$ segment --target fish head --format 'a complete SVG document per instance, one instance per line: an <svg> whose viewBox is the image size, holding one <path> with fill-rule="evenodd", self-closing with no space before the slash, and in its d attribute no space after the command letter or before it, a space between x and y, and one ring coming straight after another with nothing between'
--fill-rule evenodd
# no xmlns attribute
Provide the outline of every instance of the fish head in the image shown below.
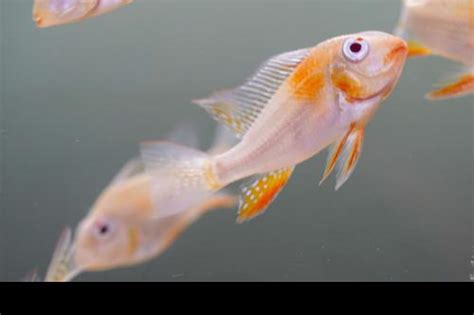
<svg viewBox="0 0 474 315"><path fill-rule="evenodd" d="M368 100L373 100L379 103L389 95L396 85L404 66L408 50L406 42L402 39L387 33L371 31L342 36L337 40L335 57L330 69L330 73L331 81L336 90L344 96L347 102L354 104L361 102L367 103Z"/></svg>
<svg viewBox="0 0 474 315"><path fill-rule="evenodd" d="M86 17L89 13L95 9L98 4L99 0L35 0L33 10L33 19L38 27L42 28L46 27L74 22Z"/></svg>
<svg viewBox="0 0 474 315"><path fill-rule="evenodd" d="M132 217L128 218L106 214L101 215L92 215L87 217L80 222L77 229L73 246L73 252L71 258L74 262L81 270L92 271L97 271L110 269L122 266L130 265L136 261L144 236L140 228L140 222Z"/></svg>
<svg viewBox="0 0 474 315"><path fill-rule="evenodd" d="M33 18L38 28L43 28L52 26L77 22L84 19L111 11L119 7L130 4L134 0L35 0L33 8Z"/></svg>

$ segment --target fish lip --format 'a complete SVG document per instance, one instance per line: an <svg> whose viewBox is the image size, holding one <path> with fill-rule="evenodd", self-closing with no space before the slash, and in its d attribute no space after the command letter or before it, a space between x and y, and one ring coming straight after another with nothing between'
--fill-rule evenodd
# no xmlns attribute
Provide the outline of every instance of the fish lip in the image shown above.
<svg viewBox="0 0 474 315"><path fill-rule="evenodd" d="M385 65L387 69L387 70L383 72L385 73L389 71L394 67L398 66L407 58L408 52L408 46L406 42L402 41L397 45L389 52L387 54L384 58L384 65Z"/></svg>
<svg viewBox="0 0 474 315"><path fill-rule="evenodd" d="M388 95L395 85L399 78L402 71L402 66L406 59L408 52L408 44L404 41L402 41L392 49L385 57L387 61L386 70L382 71L382 75L394 70L399 73L390 80L378 91L366 97L362 98L354 98L354 100L359 101L366 101L374 99L378 97L384 98L387 94Z"/></svg>

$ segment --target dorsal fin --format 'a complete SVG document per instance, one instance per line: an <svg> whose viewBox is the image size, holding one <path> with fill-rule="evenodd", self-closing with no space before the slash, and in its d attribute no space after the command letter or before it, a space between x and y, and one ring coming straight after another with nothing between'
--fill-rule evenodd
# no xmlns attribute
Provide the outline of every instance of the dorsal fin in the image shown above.
<svg viewBox="0 0 474 315"><path fill-rule="evenodd" d="M220 91L213 93L209 98L192 101L193 103L198 104L209 112L213 118L227 126L235 133L237 137L241 138L250 127L265 106L286 79L309 54L310 49L301 49L294 51L285 53L272 57L262 64L252 77L247 80L244 84L234 89Z"/></svg>
<svg viewBox="0 0 474 315"><path fill-rule="evenodd" d="M109 183L109 187L123 182L123 181L128 179L133 176L143 172L144 170L144 165L141 159L137 157L128 161L120 170Z"/></svg>

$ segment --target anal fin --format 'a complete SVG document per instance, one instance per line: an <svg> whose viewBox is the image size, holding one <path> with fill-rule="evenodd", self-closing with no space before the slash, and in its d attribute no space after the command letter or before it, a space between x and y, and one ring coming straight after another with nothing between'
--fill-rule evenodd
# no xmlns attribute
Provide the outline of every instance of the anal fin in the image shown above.
<svg viewBox="0 0 474 315"><path fill-rule="evenodd" d="M242 193L240 198L237 222L240 223L251 219L263 213L287 183L294 169L294 166L274 171L264 174L249 184L244 186L242 189Z"/></svg>
<svg viewBox="0 0 474 315"><path fill-rule="evenodd" d="M364 135L364 127L359 127L353 124L342 138L331 146L323 176L320 182L320 186L329 175L330 175L334 168L336 168L336 190L338 190L348 179L354 170L361 153Z"/></svg>
<svg viewBox="0 0 474 315"><path fill-rule="evenodd" d="M461 75L457 80L427 94L425 97L430 100L440 100L450 98L458 97L474 93L474 72Z"/></svg>

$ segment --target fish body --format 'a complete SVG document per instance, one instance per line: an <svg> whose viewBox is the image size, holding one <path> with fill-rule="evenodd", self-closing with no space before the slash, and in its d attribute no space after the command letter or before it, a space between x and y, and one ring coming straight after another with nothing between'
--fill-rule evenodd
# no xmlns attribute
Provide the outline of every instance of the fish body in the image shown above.
<svg viewBox="0 0 474 315"><path fill-rule="evenodd" d="M57 245L45 281L69 281L80 273L86 271L98 271L134 265L147 261L157 256L169 247L186 228L204 214L213 209L231 207L236 204L237 199L232 195L220 192L170 216L162 217L160 200L153 197L155 193L152 184L152 177L153 169L145 169L140 157L127 163L97 199L88 214L79 224L73 238L71 229L67 229L62 235ZM174 188L164 182L159 185L160 191L170 191ZM222 149L228 148L218 141L214 147ZM227 141L228 138L221 138Z"/></svg>
<svg viewBox="0 0 474 315"><path fill-rule="evenodd" d="M161 213L156 208L152 199L151 180L149 175L143 174L134 176L122 183L110 188L100 196L91 213L79 225L74 245L74 262L85 271L97 271L138 264L155 257L168 248L185 229L203 214L212 209L233 206L235 200L233 196L221 194L213 195L197 205L180 212L170 217L157 219ZM103 234L104 229L108 230Z"/></svg>
<svg viewBox="0 0 474 315"><path fill-rule="evenodd" d="M287 182L295 165L310 158L331 145L338 147L333 156L333 161L328 161L329 173L335 166L334 162L339 159L337 188L345 182L354 168L360 151L365 127L381 104L393 90L401 73L407 54L407 45L402 39L382 32L363 32L334 38L321 43L314 47L281 54L266 61L252 77L239 87L214 93L208 98L194 101L206 109L214 118L228 126L242 141L226 152L213 156L167 143L151 145L145 143L141 148L147 164L161 165L158 177L174 183L179 195L201 198L233 182L254 175L257 179L243 188L240 204L239 221L251 218L263 211ZM191 199L165 198L170 206L166 209L181 209ZM182 186L183 177L188 182Z"/></svg>
<svg viewBox="0 0 474 315"><path fill-rule="evenodd" d="M440 89L427 94L428 99L441 99L466 95L474 92L474 0L404 0L400 20L394 33L407 39L409 46L409 56L414 57L418 56L437 55L463 64L465 69L459 76L457 80Z"/></svg>
<svg viewBox="0 0 474 315"><path fill-rule="evenodd" d="M133 0L34 0L33 11L33 19L38 27L42 28L65 24L74 23L100 15L104 14L129 4L133 2Z"/></svg>

